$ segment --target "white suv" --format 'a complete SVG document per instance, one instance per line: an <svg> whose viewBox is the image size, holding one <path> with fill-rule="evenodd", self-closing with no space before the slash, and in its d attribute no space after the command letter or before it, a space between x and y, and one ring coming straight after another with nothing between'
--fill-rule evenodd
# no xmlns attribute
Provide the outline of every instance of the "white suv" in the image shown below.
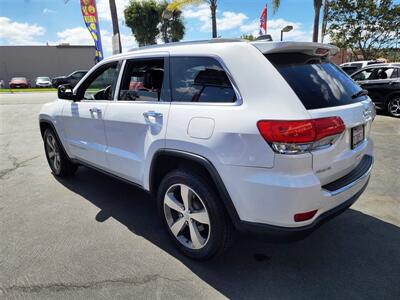
<svg viewBox="0 0 400 300"><path fill-rule="evenodd" d="M60 86L57 100L44 105L39 118L47 159L54 175L63 176L74 174L79 164L91 167L139 186L156 197L161 217L172 240L187 255L196 259L206 259L222 252L231 243L233 232L259 233L270 236L295 236L309 232L323 221L348 208L366 188L373 162L373 146L369 133L375 114L374 107L365 92L337 67L329 62L329 56L338 50L330 45L310 43L222 40L203 41L142 48L108 58L95 66L72 90L70 86Z"/></svg>

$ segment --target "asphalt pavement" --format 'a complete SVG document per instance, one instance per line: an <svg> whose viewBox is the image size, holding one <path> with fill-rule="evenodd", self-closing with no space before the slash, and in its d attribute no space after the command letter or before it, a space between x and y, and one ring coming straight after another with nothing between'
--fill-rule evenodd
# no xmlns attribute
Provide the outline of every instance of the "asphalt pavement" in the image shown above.
<svg viewBox="0 0 400 300"><path fill-rule="evenodd" d="M229 252L215 260L199 263L183 257L172 245L164 231L157 216L155 202L144 192L132 186L83 167L72 178L59 180L52 176L46 161L38 125L38 113L42 104L56 98L55 93L21 93L15 94L0 94L0 298L37 299L225 299L400 299L400 120L383 115L377 116L372 131L376 151L375 164L369 187L353 207L335 219L325 224L310 236L296 243L278 244L268 243L241 236Z"/></svg>

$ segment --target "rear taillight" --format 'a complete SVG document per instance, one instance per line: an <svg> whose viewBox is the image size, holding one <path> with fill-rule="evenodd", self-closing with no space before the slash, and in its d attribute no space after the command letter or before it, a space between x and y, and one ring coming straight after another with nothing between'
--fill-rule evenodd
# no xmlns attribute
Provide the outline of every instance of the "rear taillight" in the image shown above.
<svg viewBox="0 0 400 300"><path fill-rule="evenodd" d="M257 123L257 126L262 136L272 147L276 152L284 154L295 154L322 148L323 147L330 146L345 129L345 125L340 117L326 117L328 118L323 118L304 120L262 120Z"/></svg>

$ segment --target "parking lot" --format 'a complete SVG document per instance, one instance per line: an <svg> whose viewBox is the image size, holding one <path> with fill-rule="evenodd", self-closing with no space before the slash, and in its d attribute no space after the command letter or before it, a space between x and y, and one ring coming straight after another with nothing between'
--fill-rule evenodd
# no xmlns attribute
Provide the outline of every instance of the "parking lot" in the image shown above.
<svg viewBox="0 0 400 300"><path fill-rule="evenodd" d="M0 298L59 299L81 298L152 299L220 299L224 298L243 299L259 298L286 299L334 298L339 299L399 299L400 292L400 120L383 115L377 116L372 131L376 153L376 161L368 189L351 209L323 226L306 239L295 243L276 244L238 237L234 247L223 257L202 263L189 260L174 249L157 218L155 202L144 192L134 187L83 167L72 178L59 180L53 177L45 159L37 116L42 104L56 98L55 93L19 93L15 94L0 94L0 184Z"/></svg>

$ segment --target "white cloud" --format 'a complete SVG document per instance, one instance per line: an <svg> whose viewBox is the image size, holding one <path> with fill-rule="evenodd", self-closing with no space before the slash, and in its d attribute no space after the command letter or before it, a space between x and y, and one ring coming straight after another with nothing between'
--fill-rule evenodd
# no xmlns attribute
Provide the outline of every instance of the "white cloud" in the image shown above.
<svg viewBox="0 0 400 300"><path fill-rule="evenodd" d="M183 16L186 18L198 19L202 23L201 30L206 31L210 31L212 26L211 23L211 13L209 5L203 4L195 7L191 6L186 9L183 9ZM244 21L249 18L243 13L238 13L229 11L225 11L221 13L221 17L217 17L217 27L218 31L224 31L234 29L242 26ZM217 15L219 12L217 10Z"/></svg>
<svg viewBox="0 0 400 300"><path fill-rule="evenodd" d="M68 43L72 45L93 45L94 43L92 38L88 30L84 27L77 27L73 28L70 28L63 31L57 33L58 41L54 44L64 43ZM101 30L101 36L103 49L106 56L111 55L112 51L112 35L109 31L105 30ZM133 36L124 34L121 34L121 42L123 51L127 51L137 46L137 43Z"/></svg>
<svg viewBox="0 0 400 300"><path fill-rule="evenodd" d="M44 8L42 12L44 13L42 14L51 14L56 13L56 11L48 8Z"/></svg>
<svg viewBox="0 0 400 300"><path fill-rule="evenodd" d="M58 43L68 43L72 45L91 45L93 44L93 40L88 30L84 27L77 27L73 28L69 28L57 33L58 41Z"/></svg>
<svg viewBox="0 0 400 300"><path fill-rule="evenodd" d="M267 28L268 32L272 37L274 41L280 40L281 29L288 25L293 25L293 30L289 32L284 32L284 40L301 41L311 41L312 33L306 31L301 27L303 27L302 23L297 22L293 22L281 18L277 19L272 19L267 21ZM256 19L251 22L247 24L245 24L240 27L240 31L245 34L252 34L255 36L259 36L259 21L260 20Z"/></svg>
<svg viewBox="0 0 400 300"><path fill-rule="evenodd" d="M37 44L43 43L37 39L41 37L45 34L45 28L36 24L14 22L10 19L6 17L0 17L0 44L18 45Z"/></svg>
<svg viewBox="0 0 400 300"><path fill-rule="evenodd" d="M242 26L243 22L248 18L245 14L241 13L237 13L228 11L222 13L222 18L217 18L217 26L218 30L225 31L223 30L228 30L236 28Z"/></svg>
<svg viewBox="0 0 400 300"><path fill-rule="evenodd" d="M259 36L259 19L256 19L249 22L245 22L248 18L246 14L239 12L226 11L222 12L217 11L217 30L220 32L239 28L241 34L252 34L255 36ZM281 18L278 19L272 19L267 21L268 30L268 34L271 34L273 40L280 40L280 32L282 28L288 25L293 25L293 30L287 33L284 33L284 40L305 41L311 41L312 33L303 29L302 23L289 21ZM209 6L206 3L198 6L190 6L183 10L183 16L187 19L196 19L202 23L199 30L206 31L211 31L211 14Z"/></svg>
<svg viewBox="0 0 400 300"><path fill-rule="evenodd" d="M99 19L105 20L111 22L111 16L110 11L109 0L98 0L96 4L98 12L98 15ZM116 6L118 18L121 24L124 19L124 11L126 7L129 3L131 1L127 0L116 0Z"/></svg>
<svg viewBox="0 0 400 300"><path fill-rule="evenodd" d="M210 7L206 4L202 4L198 6L189 6L188 8L184 9L183 10L183 14L184 18L195 18L200 20L201 22L206 23L210 22L211 16Z"/></svg>

